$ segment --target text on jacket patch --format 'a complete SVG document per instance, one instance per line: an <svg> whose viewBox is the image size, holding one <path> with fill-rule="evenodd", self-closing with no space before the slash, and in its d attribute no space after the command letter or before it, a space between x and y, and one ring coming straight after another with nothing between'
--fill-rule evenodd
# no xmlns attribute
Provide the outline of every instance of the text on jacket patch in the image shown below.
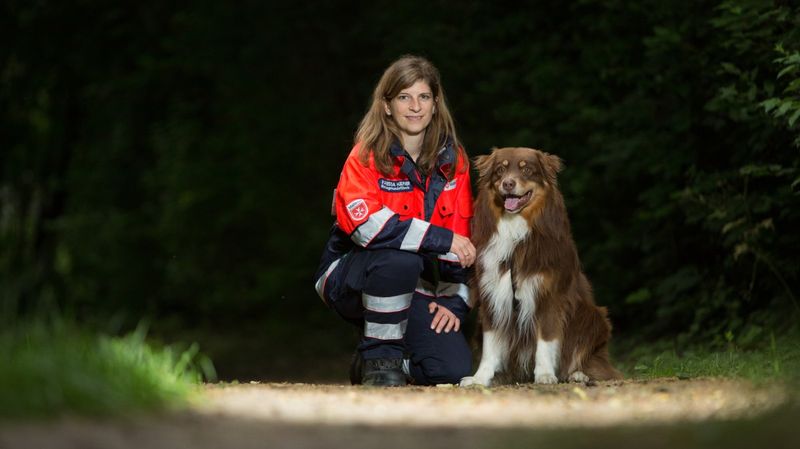
<svg viewBox="0 0 800 449"><path fill-rule="evenodd" d="M413 186L409 180L389 180L382 178L378 180L380 189L384 191L392 193L399 192L409 192L413 190Z"/></svg>

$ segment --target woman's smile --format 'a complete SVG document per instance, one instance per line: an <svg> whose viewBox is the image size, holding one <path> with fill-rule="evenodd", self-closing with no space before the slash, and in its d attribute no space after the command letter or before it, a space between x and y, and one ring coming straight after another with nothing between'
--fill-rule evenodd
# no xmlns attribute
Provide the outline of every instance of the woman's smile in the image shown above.
<svg viewBox="0 0 800 449"><path fill-rule="evenodd" d="M436 102L431 89L427 82L421 80L416 82L412 85L402 90L393 98L386 103L386 113L391 116L399 128L404 139L413 136L418 136L424 133L432 119Z"/></svg>

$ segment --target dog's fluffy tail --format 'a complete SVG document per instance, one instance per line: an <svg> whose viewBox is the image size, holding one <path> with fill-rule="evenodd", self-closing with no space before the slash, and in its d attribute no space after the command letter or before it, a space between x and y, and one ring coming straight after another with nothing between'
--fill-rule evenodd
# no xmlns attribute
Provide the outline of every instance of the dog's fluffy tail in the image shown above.
<svg viewBox="0 0 800 449"><path fill-rule="evenodd" d="M607 316L607 308L582 303L575 311L570 322L571 328L567 330L567 340L565 344L561 362L562 370L559 377L566 380L574 370L579 370L594 380L601 380L622 379L622 374L611 365L608 349L608 344L611 334L611 324Z"/></svg>
<svg viewBox="0 0 800 449"><path fill-rule="evenodd" d="M612 327L608 315L607 308L603 307L596 308L600 313L603 322L608 332L607 337L601 345L597 347L587 362L585 374L594 379L599 380L623 379L622 373L615 368L611 363L608 348L608 344Z"/></svg>
<svg viewBox="0 0 800 449"><path fill-rule="evenodd" d="M608 349L607 345L604 345L594 352L585 363L584 372L589 378L596 380L605 380L622 379L623 377L622 373L615 368L614 368L609 359Z"/></svg>

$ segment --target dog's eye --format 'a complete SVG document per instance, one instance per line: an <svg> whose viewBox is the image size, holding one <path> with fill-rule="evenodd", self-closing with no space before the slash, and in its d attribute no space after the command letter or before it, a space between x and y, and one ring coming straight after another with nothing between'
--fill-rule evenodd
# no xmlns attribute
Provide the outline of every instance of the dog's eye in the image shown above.
<svg viewBox="0 0 800 449"><path fill-rule="evenodd" d="M502 165L498 165L495 169L495 174L500 175L501 175L506 172L506 167Z"/></svg>
<svg viewBox="0 0 800 449"><path fill-rule="evenodd" d="M533 171L529 166L528 168L527 166L522 168L522 172L524 176L528 176L529 177L533 175Z"/></svg>

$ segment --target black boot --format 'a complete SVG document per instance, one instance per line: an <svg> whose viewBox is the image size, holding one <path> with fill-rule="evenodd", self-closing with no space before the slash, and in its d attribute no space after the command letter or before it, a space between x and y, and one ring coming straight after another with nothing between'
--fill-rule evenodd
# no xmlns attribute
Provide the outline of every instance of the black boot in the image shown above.
<svg viewBox="0 0 800 449"><path fill-rule="evenodd" d="M349 375L351 383L351 385L360 385L362 382L364 367L364 360L361 355L360 351L356 350L353 355L351 359Z"/></svg>
<svg viewBox="0 0 800 449"><path fill-rule="evenodd" d="M361 384L370 386L405 386L407 382L406 376L402 369L402 359L398 358L396 359L370 359L364 360L364 371Z"/></svg>

